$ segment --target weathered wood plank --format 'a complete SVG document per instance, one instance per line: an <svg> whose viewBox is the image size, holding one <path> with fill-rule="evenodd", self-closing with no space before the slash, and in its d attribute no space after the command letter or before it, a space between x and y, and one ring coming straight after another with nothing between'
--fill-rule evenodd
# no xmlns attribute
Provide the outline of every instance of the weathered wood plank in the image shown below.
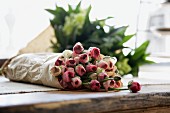
<svg viewBox="0 0 170 113"><path fill-rule="evenodd" d="M66 113L70 112L79 113L84 113L99 112L97 113L104 112L120 112L118 113L124 112L129 110L129 112L138 111L143 111L145 110L152 113L151 111L156 109L159 108L165 107L169 109L170 103L170 85L146 85L148 86L143 86L142 90L138 93L130 93L129 91L113 92L101 92L69 91L56 91L50 92L28 93L22 94L4 95L0 95L0 113L7 113L5 112L12 113L16 112L19 113L23 112L28 113L29 112L36 113L40 113L38 112L44 113L48 112L49 113L54 113L52 112L61 113L59 112Z"/></svg>

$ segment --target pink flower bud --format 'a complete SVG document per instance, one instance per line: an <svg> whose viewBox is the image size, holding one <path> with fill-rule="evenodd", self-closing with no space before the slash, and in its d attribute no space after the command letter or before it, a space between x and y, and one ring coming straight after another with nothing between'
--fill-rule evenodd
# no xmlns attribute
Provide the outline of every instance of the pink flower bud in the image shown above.
<svg viewBox="0 0 170 113"><path fill-rule="evenodd" d="M128 84L128 88L132 93L136 93L141 90L141 86L138 82L130 81Z"/></svg>
<svg viewBox="0 0 170 113"><path fill-rule="evenodd" d="M74 59L76 62L76 64L79 64L79 57L74 57Z"/></svg>
<svg viewBox="0 0 170 113"><path fill-rule="evenodd" d="M74 68L70 67L69 68L68 66L67 71L73 72L75 74Z"/></svg>
<svg viewBox="0 0 170 113"><path fill-rule="evenodd" d="M108 63L106 61L100 60L98 64L96 65L101 68L106 69L108 68Z"/></svg>
<svg viewBox="0 0 170 113"><path fill-rule="evenodd" d="M76 61L73 59L71 58L66 61L66 66L73 67L76 65Z"/></svg>
<svg viewBox="0 0 170 113"><path fill-rule="evenodd" d="M73 51L72 55L73 59L75 57L77 57L81 54L77 54Z"/></svg>
<svg viewBox="0 0 170 113"><path fill-rule="evenodd" d="M95 47L91 47L89 48L90 54L90 56L95 59L98 59L100 56L100 49Z"/></svg>
<svg viewBox="0 0 170 113"><path fill-rule="evenodd" d="M109 88L118 88L118 86L114 80L112 80L111 79Z"/></svg>
<svg viewBox="0 0 170 113"><path fill-rule="evenodd" d="M75 44L73 48L73 51L77 54L78 54L82 53L84 49L81 43L79 42Z"/></svg>
<svg viewBox="0 0 170 113"><path fill-rule="evenodd" d="M110 85L111 80L107 80L106 82L103 82L103 87L104 87L107 92L109 90L107 89L111 86Z"/></svg>
<svg viewBox="0 0 170 113"><path fill-rule="evenodd" d="M62 80L61 79L60 84L63 88L67 88L68 86L68 84Z"/></svg>
<svg viewBox="0 0 170 113"><path fill-rule="evenodd" d="M59 66L61 67L61 73L63 74L67 71L67 67L63 65Z"/></svg>
<svg viewBox="0 0 170 113"><path fill-rule="evenodd" d="M82 85L82 81L81 81L80 77L77 76L77 77L72 78L72 82L71 83L74 88L77 88L81 86Z"/></svg>
<svg viewBox="0 0 170 113"><path fill-rule="evenodd" d="M95 72L97 70L97 66L92 64L88 64L86 67L86 71L89 72Z"/></svg>
<svg viewBox="0 0 170 113"><path fill-rule="evenodd" d="M55 63L55 67L56 66L64 65L65 64L63 60L63 59L58 58Z"/></svg>
<svg viewBox="0 0 170 113"><path fill-rule="evenodd" d="M116 82L113 80L108 80L105 82L103 82L103 87L104 87L107 92L109 88L119 88L116 86Z"/></svg>
<svg viewBox="0 0 170 113"><path fill-rule="evenodd" d="M81 76L83 76L86 72L85 67L84 69L83 65L77 65L75 69L76 73Z"/></svg>
<svg viewBox="0 0 170 113"><path fill-rule="evenodd" d="M91 80L90 85L90 89L93 91L99 91L101 86L99 81L95 80Z"/></svg>
<svg viewBox="0 0 170 113"><path fill-rule="evenodd" d="M98 75L98 80L101 81L108 77L108 75L104 72L100 73Z"/></svg>
<svg viewBox="0 0 170 113"><path fill-rule="evenodd" d="M79 57L79 62L81 62L83 64L87 63L89 61L89 57L88 54L84 53L85 54L80 54Z"/></svg>
<svg viewBox="0 0 170 113"><path fill-rule="evenodd" d="M50 72L53 76L57 76L61 74L61 68L59 66L55 66L51 68Z"/></svg>
<svg viewBox="0 0 170 113"><path fill-rule="evenodd" d="M70 71L66 71L63 75L62 77L64 82L71 82L71 78L72 78L76 75L74 73Z"/></svg>

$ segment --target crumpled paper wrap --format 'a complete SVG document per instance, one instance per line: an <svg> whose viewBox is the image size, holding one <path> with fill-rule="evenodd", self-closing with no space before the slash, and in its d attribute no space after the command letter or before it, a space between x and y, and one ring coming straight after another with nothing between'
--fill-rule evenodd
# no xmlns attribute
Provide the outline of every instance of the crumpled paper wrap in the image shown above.
<svg viewBox="0 0 170 113"><path fill-rule="evenodd" d="M6 62L4 64L2 67L2 74L7 78L13 81L24 82L26 82L36 84L41 84L47 86L53 87L61 89L63 89L63 88L60 84L58 80L59 79L55 77L50 74L50 69L54 66L56 59L62 54L58 53L41 53L37 54L33 53L35 54L24 54L16 56L10 59Z"/></svg>

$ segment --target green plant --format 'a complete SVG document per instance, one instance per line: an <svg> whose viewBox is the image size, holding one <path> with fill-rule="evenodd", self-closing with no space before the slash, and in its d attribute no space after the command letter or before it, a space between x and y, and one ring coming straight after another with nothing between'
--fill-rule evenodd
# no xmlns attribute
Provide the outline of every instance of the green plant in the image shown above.
<svg viewBox="0 0 170 113"><path fill-rule="evenodd" d="M61 52L65 50L66 49L71 49L76 42L81 42L84 46L85 50L86 49L90 47L98 47L104 55L115 56L118 60L117 65L119 72L122 76L126 74L131 74L134 76L138 76L139 66L149 63L153 63L152 61L146 60L146 57L150 55L149 54L145 52L149 44L149 41L144 42L142 45L135 49L133 49L129 47L124 46L124 43L130 40L134 35L135 34L129 35L125 35L126 30L128 26L124 26L116 28L113 26L105 25L105 21L113 17L109 17L105 19L100 20L90 21L89 17L90 9L91 11L91 6L90 6L86 9L81 9L80 4L81 6L81 1L76 7L74 10L69 4L68 7L68 11L67 11L61 7L56 6L56 10L47 9L48 12L54 15L54 19L50 20L51 24L54 29L55 33L56 42L52 41L51 41L54 52ZM123 49L130 49L130 51L128 55L124 55L123 50ZM108 32L105 31L103 27L107 26L109 30Z"/></svg>

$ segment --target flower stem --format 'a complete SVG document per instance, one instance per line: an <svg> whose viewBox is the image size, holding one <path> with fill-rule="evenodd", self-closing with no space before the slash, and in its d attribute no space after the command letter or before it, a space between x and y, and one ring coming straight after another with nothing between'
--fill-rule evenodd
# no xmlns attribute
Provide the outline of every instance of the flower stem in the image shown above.
<svg viewBox="0 0 170 113"><path fill-rule="evenodd" d="M119 90L117 91L124 90L130 90L127 88L109 88L109 90Z"/></svg>

